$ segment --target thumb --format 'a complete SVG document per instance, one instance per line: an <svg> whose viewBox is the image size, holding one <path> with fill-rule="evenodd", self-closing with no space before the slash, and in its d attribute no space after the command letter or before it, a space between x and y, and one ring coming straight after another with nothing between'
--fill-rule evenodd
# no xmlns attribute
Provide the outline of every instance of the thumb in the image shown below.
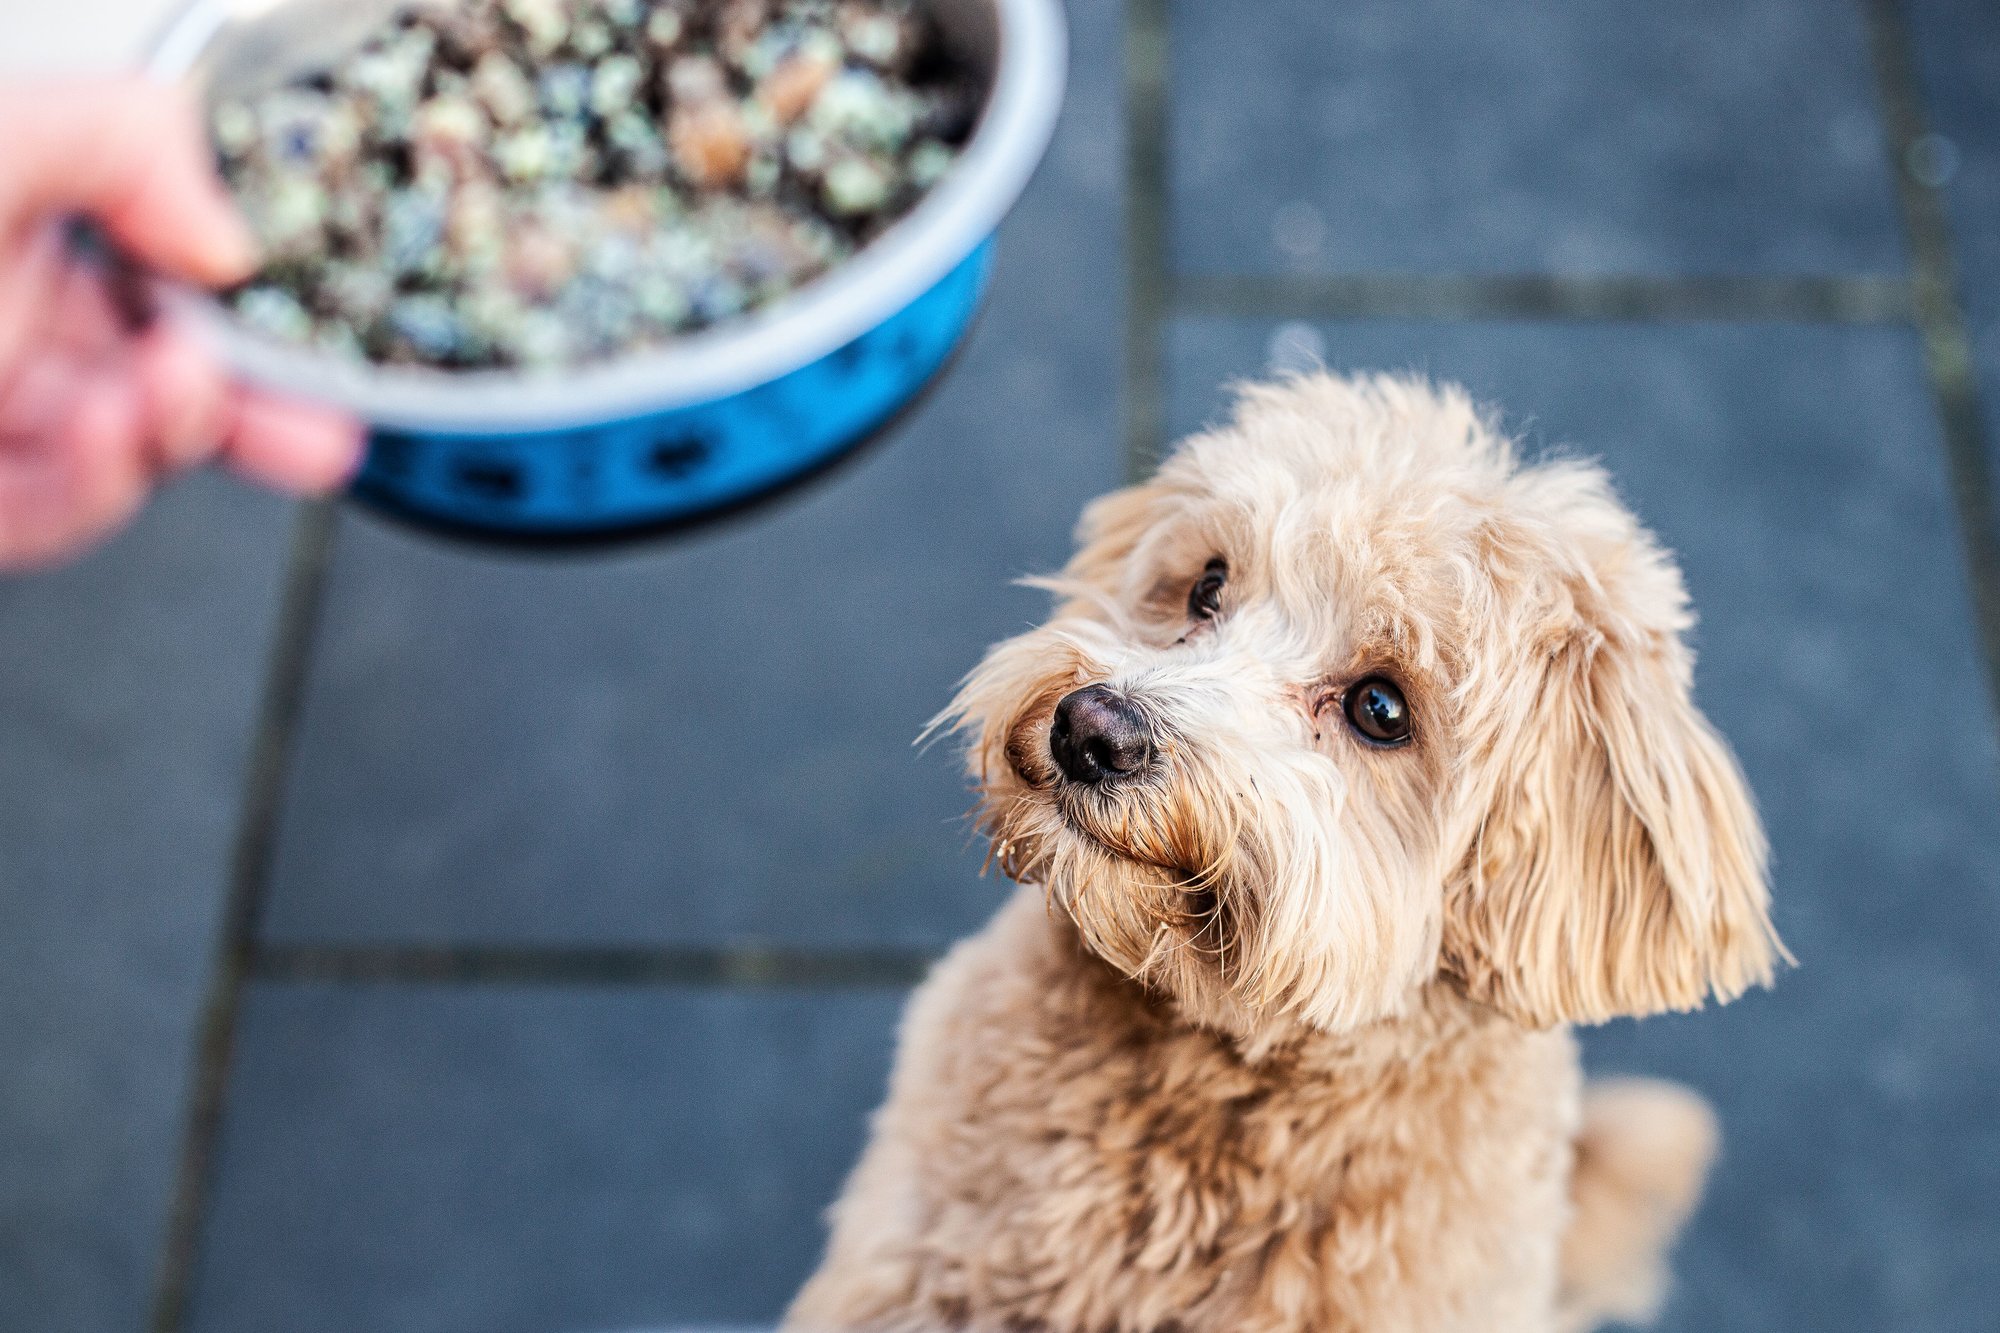
<svg viewBox="0 0 2000 1333"><path fill-rule="evenodd" d="M142 78L53 79L0 86L0 138L7 150L0 158L0 236L14 235L62 214L83 214L95 220L131 257L163 273L205 284L221 284L245 278L255 265L255 244L216 177L192 99L181 90Z"/></svg>

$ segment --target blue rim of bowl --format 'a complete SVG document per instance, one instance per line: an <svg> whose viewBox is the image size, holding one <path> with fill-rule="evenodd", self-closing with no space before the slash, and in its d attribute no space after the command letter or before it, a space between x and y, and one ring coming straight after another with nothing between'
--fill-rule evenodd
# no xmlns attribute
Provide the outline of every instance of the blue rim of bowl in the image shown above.
<svg viewBox="0 0 2000 1333"><path fill-rule="evenodd" d="M407 503L394 491L358 480L342 499L366 513L424 537L440 536L498 553L561 556L588 556L692 533L741 519L772 503L810 492L871 454L929 401L960 361L984 314L984 302L976 306L952 349L901 403L839 448L790 473L708 507L663 518L630 520L588 528L503 528L452 518Z"/></svg>

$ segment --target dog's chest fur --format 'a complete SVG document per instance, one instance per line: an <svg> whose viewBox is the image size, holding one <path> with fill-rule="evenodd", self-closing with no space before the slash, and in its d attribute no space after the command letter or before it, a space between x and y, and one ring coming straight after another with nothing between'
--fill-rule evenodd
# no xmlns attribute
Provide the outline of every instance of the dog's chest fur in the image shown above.
<svg viewBox="0 0 2000 1333"><path fill-rule="evenodd" d="M1576 1056L1567 1034L1527 1032L1439 990L1406 1017L1350 1036L1298 1038L1248 1061L1227 1040L1187 1026L1078 948L1067 925L1045 913L1038 891L1025 890L982 935L960 947L912 1003L890 1096L838 1213L826 1264L795 1305L789 1326L801 1330L1035 1329L1051 1333L1546 1328L1550 1321L1578 1091Z"/></svg>

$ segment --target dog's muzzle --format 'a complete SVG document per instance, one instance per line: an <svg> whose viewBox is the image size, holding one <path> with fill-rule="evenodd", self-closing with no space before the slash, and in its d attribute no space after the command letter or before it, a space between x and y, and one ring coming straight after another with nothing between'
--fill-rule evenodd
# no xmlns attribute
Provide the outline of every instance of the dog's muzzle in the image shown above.
<svg viewBox="0 0 2000 1333"><path fill-rule="evenodd" d="M1086 686L1065 696L1056 706L1050 732L1050 751L1063 775L1074 783L1094 785L1139 774L1153 761L1154 753L1153 737L1144 715L1128 700L1102 684Z"/></svg>

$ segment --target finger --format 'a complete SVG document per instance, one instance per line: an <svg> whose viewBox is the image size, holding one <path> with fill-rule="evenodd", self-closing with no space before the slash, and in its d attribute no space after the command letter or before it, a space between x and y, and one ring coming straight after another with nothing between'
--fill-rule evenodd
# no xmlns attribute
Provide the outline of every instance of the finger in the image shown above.
<svg viewBox="0 0 2000 1333"><path fill-rule="evenodd" d="M46 227L27 235L12 238L0 231L0 392L4 392L5 379L38 347L45 345L54 324L52 313L69 265L56 228Z"/></svg>
<svg viewBox="0 0 2000 1333"><path fill-rule="evenodd" d="M48 343L83 357L95 356L125 341L125 327L101 276L74 262L63 264L56 276L44 319Z"/></svg>
<svg viewBox="0 0 2000 1333"><path fill-rule="evenodd" d="M169 324L161 324L135 340L132 349L133 372L140 390L144 433L151 442L156 470L163 475L182 471L208 461L220 451L225 431L230 428L229 389L221 370L199 344Z"/></svg>
<svg viewBox="0 0 2000 1333"><path fill-rule="evenodd" d="M36 81L0 89L0 124L6 127L7 150L0 162L0 224L11 234L55 215L81 212L95 219L135 260L172 275L211 285L241 280L255 267L255 244L215 174L192 101L179 89L137 78L92 78Z"/></svg>
<svg viewBox="0 0 2000 1333"><path fill-rule="evenodd" d="M75 554L130 519L151 487L144 453L138 396L130 382L53 357L40 357L24 368L0 403L0 567L42 566Z"/></svg>
<svg viewBox="0 0 2000 1333"><path fill-rule="evenodd" d="M143 426L143 406L135 383L128 377L92 372L81 375L78 395L69 413L66 430L76 487L73 523L83 541L93 543L131 521L151 492L154 478Z"/></svg>
<svg viewBox="0 0 2000 1333"><path fill-rule="evenodd" d="M300 494L325 494L345 484L361 466L364 436L357 422L337 411L241 387L234 392L224 451L225 460L241 475L274 488Z"/></svg>

